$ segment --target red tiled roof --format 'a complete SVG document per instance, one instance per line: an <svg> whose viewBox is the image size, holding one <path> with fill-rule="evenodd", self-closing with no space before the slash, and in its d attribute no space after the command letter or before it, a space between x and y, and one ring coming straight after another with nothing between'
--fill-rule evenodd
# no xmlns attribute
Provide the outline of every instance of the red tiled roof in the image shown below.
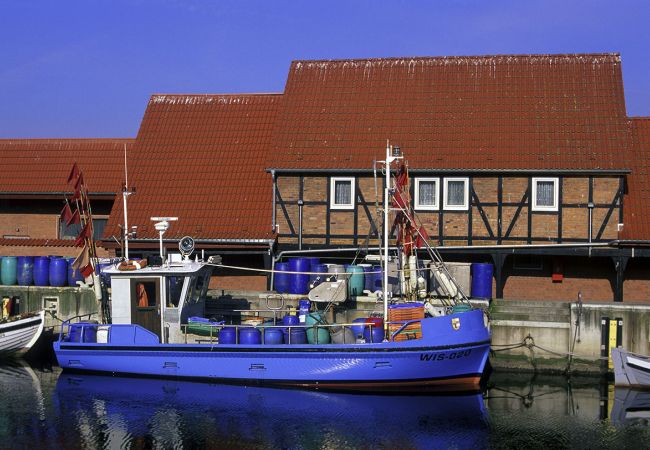
<svg viewBox="0 0 650 450"><path fill-rule="evenodd" d="M265 172L265 164L277 108L283 96L276 94L259 94L255 95L155 95L150 98L132 153L129 157L129 185L137 187L137 193L129 198L129 226L138 225L137 238L158 238L150 217L170 216L179 218L165 234L165 238L177 238L188 235L198 238L229 239L262 239L271 237L272 208L271 203L271 176ZM123 222L122 202L116 200L104 236L119 235L118 224Z"/></svg>
<svg viewBox="0 0 650 450"><path fill-rule="evenodd" d="M274 150L267 167L290 169L313 168L329 169L346 168L369 168L373 159L383 159L387 139L403 148L411 167L439 169L625 169L624 155L629 143L619 54L580 54L576 55L514 55L467 57L434 57L309 61L296 61L292 63L273 139Z"/></svg>
<svg viewBox="0 0 650 450"><path fill-rule="evenodd" d="M650 240L650 117L631 118L631 124L636 140L636 144L630 153L631 157L629 159L632 172L628 177L628 192L624 201L624 226L619 238L627 240Z"/></svg>
<svg viewBox="0 0 650 450"><path fill-rule="evenodd" d="M26 194L28 193L45 194L70 192L74 189L67 183L67 177L75 161L83 174L90 193L114 193L119 191L123 177L123 159L124 145L131 146L134 139L0 139L0 155L2 155L2 183L1 192L6 193Z"/></svg>

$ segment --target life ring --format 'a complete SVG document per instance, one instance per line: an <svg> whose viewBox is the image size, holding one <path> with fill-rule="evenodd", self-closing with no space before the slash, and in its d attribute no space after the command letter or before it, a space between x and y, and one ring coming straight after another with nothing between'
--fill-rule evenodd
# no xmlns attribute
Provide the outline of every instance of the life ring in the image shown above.
<svg viewBox="0 0 650 450"><path fill-rule="evenodd" d="M117 267L118 270L124 271L128 271L141 269L147 266L147 262L146 258L141 260L132 260L122 261Z"/></svg>

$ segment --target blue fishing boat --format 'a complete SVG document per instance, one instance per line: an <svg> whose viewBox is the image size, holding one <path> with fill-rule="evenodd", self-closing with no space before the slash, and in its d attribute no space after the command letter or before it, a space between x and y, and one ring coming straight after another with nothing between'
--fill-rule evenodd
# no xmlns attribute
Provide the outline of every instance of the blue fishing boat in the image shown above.
<svg viewBox="0 0 650 450"><path fill-rule="evenodd" d="M206 294L212 270L220 265L218 260L199 261L188 258L193 251L192 240L183 238L178 246L185 258L176 262L166 262L156 267L125 262L103 272L112 278L111 324L65 323L54 347L59 364L66 371L75 371L230 382L344 390L374 390L440 388L447 390L477 390L487 361L490 344L490 333L483 310L472 308L464 296L446 308L427 308L428 314L414 317L407 315L395 320L391 319L391 308L409 307L413 299L393 296L389 289L388 269L383 270L383 315L361 325L362 337L353 332L358 323L324 323L317 319L310 324L266 322L263 327L203 322L197 323L206 333L196 333L196 322L190 318L204 315ZM415 225L405 201L409 186L397 182L392 189L390 163L402 158L398 155L391 155L387 147L384 213L384 259L386 268L389 260L388 211L396 213L395 223L401 227L400 237L409 239L401 256L392 260L405 260L402 273L417 270L415 265L408 266L415 248L424 244L435 259L441 261L437 252L430 248L423 227ZM321 302L335 302L341 289L346 290L346 273L341 278L323 283L316 288L321 294L308 298ZM173 218L157 218L162 250L162 235ZM417 288L417 278L414 274L402 284ZM341 332L342 339L329 342L335 331ZM399 171L395 174L397 180L408 180Z"/></svg>

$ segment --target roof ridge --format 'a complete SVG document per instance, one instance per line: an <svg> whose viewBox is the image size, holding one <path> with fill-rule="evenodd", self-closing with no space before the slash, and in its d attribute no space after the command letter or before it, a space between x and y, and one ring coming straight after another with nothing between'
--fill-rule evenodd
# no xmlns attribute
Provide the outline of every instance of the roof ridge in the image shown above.
<svg viewBox="0 0 650 450"><path fill-rule="evenodd" d="M118 142L131 141L135 142L135 137L130 138L0 138L0 142L5 142L12 141L10 142L23 141L58 142L80 142L84 141L95 142Z"/></svg>
<svg viewBox="0 0 650 450"><path fill-rule="evenodd" d="M395 62L407 60L412 61L430 61L461 62L464 60L490 60L499 59L503 60L512 59L521 59L525 60L545 58L546 59L562 59L566 61L573 61L582 58L588 57L592 59L603 58L612 58L620 61L620 52L605 52L601 53L562 53L554 54L550 53L528 54L499 54L477 55L428 56L412 56L390 57L358 58L325 59L305 60L293 60L290 65L314 63L349 63L372 62Z"/></svg>

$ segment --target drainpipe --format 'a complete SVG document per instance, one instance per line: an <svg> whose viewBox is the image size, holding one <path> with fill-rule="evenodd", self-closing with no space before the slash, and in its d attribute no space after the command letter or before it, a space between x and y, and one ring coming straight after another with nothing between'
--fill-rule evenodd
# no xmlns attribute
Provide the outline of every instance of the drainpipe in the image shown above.
<svg viewBox="0 0 650 450"><path fill-rule="evenodd" d="M593 202L589 202L588 205L588 219L589 223L588 230L588 242L591 243L592 241L592 235L593 229L592 216L593 212L594 204Z"/></svg>
<svg viewBox="0 0 650 450"><path fill-rule="evenodd" d="M275 233L276 231L277 226L276 221L276 204L277 188L276 175L275 170L271 170L272 179L272 183L273 187L272 188L273 193L272 206L272 232Z"/></svg>
<svg viewBox="0 0 650 450"><path fill-rule="evenodd" d="M303 231L303 207L304 203L302 199L300 199L299 201L298 199L299 215L299 232L298 249L302 251Z"/></svg>

